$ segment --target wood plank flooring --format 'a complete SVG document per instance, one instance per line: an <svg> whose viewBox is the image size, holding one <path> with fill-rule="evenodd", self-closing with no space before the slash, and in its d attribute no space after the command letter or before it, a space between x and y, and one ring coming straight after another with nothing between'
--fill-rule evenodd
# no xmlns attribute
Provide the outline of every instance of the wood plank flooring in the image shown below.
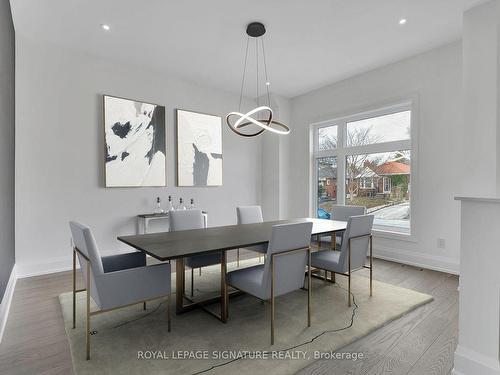
<svg viewBox="0 0 500 375"><path fill-rule="evenodd" d="M320 360L300 371L299 375L342 374L363 374L367 375L384 374L423 374L446 375L450 373L453 366L453 354L456 348L458 328L458 276L377 260L374 264L374 279L430 294L434 297L434 301L409 313L398 320L394 321L365 337L343 348L340 352L349 353L363 353L363 359L354 362L349 360Z"/></svg>
<svg viewBox="0 0 500 375"><path fill-rule="evenodd" d="M412 289L433 295L435 300L342 349L341 352L352 352L363 353L364 358L356 361L340 360L319 360L298 373L302 375L339 374L430 374L437 375L450 373L457 340L458 314L458 277L448 274L406 266L381 260L374 260L374 279ZM3 340L0 346L0 374L11 375L24 374L51 375L56 374L73 375L70 352L57 295L71 290L71 272L59 273L18 280L12 302L11 309ZM242 250L242 260L256 254ZM235 260L234 251L230 253L229 260Z"/></svg>

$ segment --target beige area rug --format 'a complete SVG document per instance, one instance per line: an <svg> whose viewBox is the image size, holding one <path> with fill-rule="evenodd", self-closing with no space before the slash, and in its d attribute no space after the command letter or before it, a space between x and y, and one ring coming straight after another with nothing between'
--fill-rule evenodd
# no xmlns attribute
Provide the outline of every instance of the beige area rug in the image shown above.
<svg viewBox="0 0 500 375"><path fill-rule="evenodd" d="M140 304L92 317L91 360L85 360L85 293L78 293L77 312L77 328L72 330L72 292L65 293L59 296L71 350L74 368L76 375L93 374L194 374L198 373L215 374L292 374L316 360L321 353L330 353L364 336L392 320L432 300L431 296L406 289L374 281L374 296L369 298L369 279L354 274L352 284L355 305L349 308L347 304L346 277L337 276L337 285L313 278L312 299L312 326L307 329L307 291L300 290L276 299L276 334L275 345L270 346L270 305L248 295L237 296L230 299L228 324L223 324L205 312L197 310L180 315L175 314L175 298L171 298L172 332L167 331L165 300L151 301L145 312ZM206 297L210 292L217 291L220 284L218 267L204 268L201 276L195 271L195 295ZM242 262L242 266L256 264L254 260ZM186 272L188 289L190 273ZM218 310L219 306L214 304L213 309Z"/></svg>

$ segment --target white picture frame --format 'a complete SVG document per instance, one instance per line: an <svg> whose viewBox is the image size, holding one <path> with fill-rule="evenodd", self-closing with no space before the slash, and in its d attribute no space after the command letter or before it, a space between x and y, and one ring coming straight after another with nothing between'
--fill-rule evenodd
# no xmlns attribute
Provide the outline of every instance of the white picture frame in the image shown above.
<svg viewBox="0 0 500 375"><path fill-rule="evenodd" d="M222 120L220 116L178 109L176 112L177 148L177 185L181 187L194 186L200 187L207 186L222 186L223 180L223 161L222 138Z"/></svg>
<svg viewBox="0 0 500 375"><path fill-rule="evenodd" d="M105 160L105 187L166 187L166 144L165 107L160 105L107 95L103 95Z"/></svg>

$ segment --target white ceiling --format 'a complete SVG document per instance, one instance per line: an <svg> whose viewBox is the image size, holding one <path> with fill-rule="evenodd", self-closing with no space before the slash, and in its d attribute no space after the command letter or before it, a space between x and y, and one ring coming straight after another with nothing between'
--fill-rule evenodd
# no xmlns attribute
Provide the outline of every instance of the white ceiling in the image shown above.
<svg viewBox="0 0 500 375"><path fill-rule="evenodd" d="M108 58L120 63L139 65L156 70L161 70L199 84L239 92L246 39L245 28L249 21L261 21L267 26L266 51L272 91L288 97L292 97L345 78L387 64L460 38L463 11L483 1L477 0L206 0L10 0L16 32L36 40L51 42ZM105 32L99 26L104 23L109 24L112 30ZM401 27L397 22L402 18L408 18L407 24Z"/></svg>

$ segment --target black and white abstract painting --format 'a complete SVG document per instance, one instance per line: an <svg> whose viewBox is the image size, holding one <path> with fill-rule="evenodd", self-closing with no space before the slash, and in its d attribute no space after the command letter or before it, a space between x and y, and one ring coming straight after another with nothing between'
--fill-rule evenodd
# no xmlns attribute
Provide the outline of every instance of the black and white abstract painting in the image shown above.
<svg viewBox="0 0 500 375"><path fill-rule="evenodd" d="M217 116L181 110L177 110L177 142L178 166L177 170L178 176L178 186L222 186L222 169L223 165L222 154L222 128L221 117Z"/></svg>
<svg viewBox="0 0 500 375"><path fill-rule="evenodd" d="M106 187L123 187L166 186L166 145L165 122L165 107L158 105L120 98L104 95L104 104L105 148L105 179Z"/></svg>

